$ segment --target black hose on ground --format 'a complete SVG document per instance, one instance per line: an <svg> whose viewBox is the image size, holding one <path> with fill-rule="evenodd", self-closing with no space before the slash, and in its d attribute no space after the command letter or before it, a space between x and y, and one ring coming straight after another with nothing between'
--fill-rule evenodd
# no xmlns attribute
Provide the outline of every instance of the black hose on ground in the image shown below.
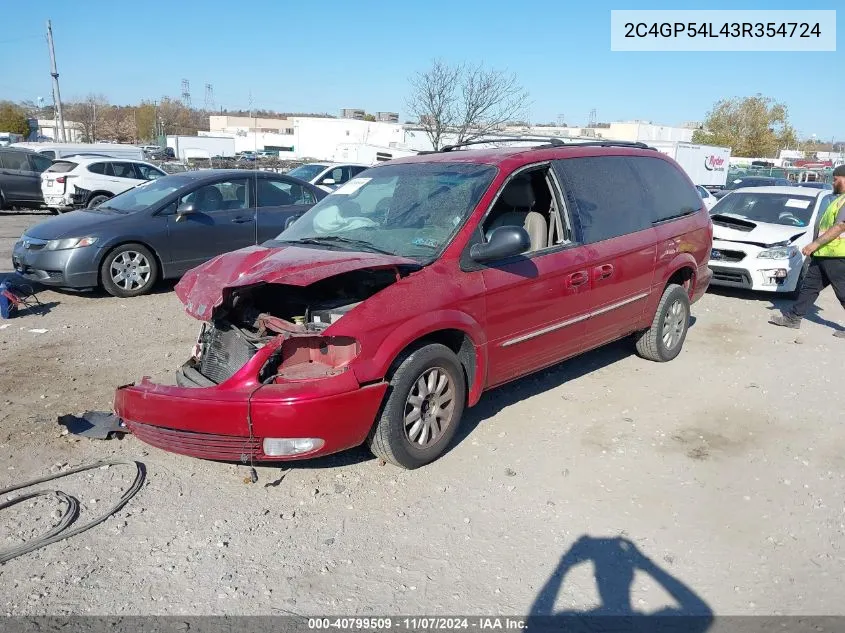
<svg viewBox="0 0 845 633"><path fill-rule="evenodd" d="M45 546L77 535L103 522L118 511L139 491L145 480L146 470L142 463L129 460L108 460L82 466L6 488L0 490L0 497L4 497L11 492L82 472L108 466L130 465L136 467L136 475L134 480L118 501L103 514L83 525L67 530L79 514L79 500L59 490L45 490L28 493L0 503L0 511L27 500L41 496L55 496L65 503L66 509L58 524L47 533L16 547L0 551L0 564Z"/></svg>

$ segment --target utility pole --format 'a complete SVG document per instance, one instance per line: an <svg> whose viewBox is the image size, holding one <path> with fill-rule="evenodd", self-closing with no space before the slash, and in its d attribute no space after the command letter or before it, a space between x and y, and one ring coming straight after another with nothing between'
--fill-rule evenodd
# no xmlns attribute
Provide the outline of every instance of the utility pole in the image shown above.
<svg viewBox="0 0 845 633"><path fill-rule="evenodd" d="M47 35L51 64L51 70L53 93L53 98L58 118L58 128L57 132L60 137L60 142L66 142L66 134L58 80L59 76L57 69L54 50L51 22L49 19L47 22Z"/></svg>

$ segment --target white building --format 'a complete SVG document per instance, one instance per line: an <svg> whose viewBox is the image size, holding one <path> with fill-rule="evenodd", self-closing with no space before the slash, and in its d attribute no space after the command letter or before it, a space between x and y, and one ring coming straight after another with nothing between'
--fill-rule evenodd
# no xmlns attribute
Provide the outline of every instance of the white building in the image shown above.
<svg viewBox="0 0 845 633"><path fill-rule="evenodd" d="M39 140L46 140L55 141L59 140L62 135L57 131L59 127L56 120L52 119L38 119L38 132ZM64 125L66 138L65 141L71 143L81 143L85 132L81 123L65 120Z"/></svg>

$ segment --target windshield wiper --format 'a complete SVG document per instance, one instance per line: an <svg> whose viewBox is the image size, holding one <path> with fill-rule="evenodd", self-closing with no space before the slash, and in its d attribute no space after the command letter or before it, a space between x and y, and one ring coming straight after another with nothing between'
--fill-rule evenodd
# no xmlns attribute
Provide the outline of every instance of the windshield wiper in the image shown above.
<svg viewBox="0 0 845 633"><path fill-rule="evenodd" d="M333 246L341 244L345 244L359 248L363 250L390 255L395 255L395 253L375 246L367 241L337 236L322 236L318 237L303 238L296 240L276 240L284 243L295 244L309 244L327 246Z"/></svg>

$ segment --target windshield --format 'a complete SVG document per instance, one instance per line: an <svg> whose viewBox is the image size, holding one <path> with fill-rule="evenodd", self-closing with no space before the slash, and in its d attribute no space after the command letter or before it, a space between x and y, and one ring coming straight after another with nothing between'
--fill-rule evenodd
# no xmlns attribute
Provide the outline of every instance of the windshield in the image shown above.
<svg viewBox="0 0 845 633"><path fill-rule="evenodd" d="M310 181L320 174L327 167L326 165L312 164L307 164L296 168L288 172L287 175L306 181Z"/></svg>
<svg viewBox="0 0 845 633"><path fill-rule="evenodd" d="M143 183L131 189L108 200L97 208L115 211L122 213L133 213L144 210L160 202L184 185L184 179L177 176L172 177L164 177Z"/></svg>
<svg viewBox="0 0 845 633"><path fill-rule="evenodd" d="M354 178L320 202L275 239L285 242L310 242L351 250L371 250L424 260L433 259L445 246L474 209L496 174L496 168L489 165L462 163L410 163L380 166L368 171L367 176Z"/></svg>
<svg viewBox="0 0 845 633"><path fill-rule="evenodd" d="M816 201L815 197L775 193L758 194L750 193L734 193L724 198L713 207L710 215L726 214L754 221L790 226L805 227L809 225Z"/></svg>

